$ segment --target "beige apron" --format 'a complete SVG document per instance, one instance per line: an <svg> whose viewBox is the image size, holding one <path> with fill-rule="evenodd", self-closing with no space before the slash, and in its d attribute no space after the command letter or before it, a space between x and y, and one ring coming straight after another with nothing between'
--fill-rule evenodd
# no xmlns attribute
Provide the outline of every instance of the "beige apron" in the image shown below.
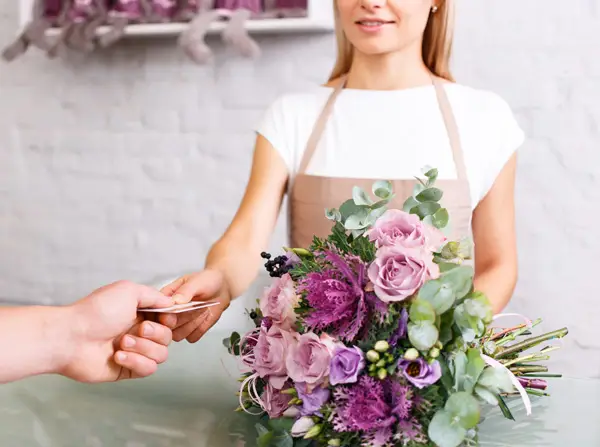
<svg viewBox="0 0 600 447"><path fill-rule="evenodd" d="M346 85L346 75L340 80L325 105L316 123L308 142L297 174L293 182L290 193L289 239L292 247L307 248L312 242L313 236L326 237L330 232L333 222L325 217L325 208L338 208L345 201L352 197L352 187L359 186L369 193L373 183L379 179L333 178L321 176L313 176L305 174L306 169L312 159L338 96ZM469 236L472 211L469 186L456 122L442 81L432 76L438 102L449 138L457 174L457 178L452 180L438 180L435 185L445 193L440 203L449 210L450 218L450 237L455 240ZM413 194L413 190L416 180L392 180L395 196L388 208L402 209L404 201Z"/></svg>

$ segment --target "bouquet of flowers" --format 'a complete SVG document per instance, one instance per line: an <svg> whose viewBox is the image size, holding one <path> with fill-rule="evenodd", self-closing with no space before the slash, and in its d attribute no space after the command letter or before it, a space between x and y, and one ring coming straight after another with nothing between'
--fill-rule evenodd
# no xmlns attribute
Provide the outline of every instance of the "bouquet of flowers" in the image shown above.
<svg viewBox="0 0 600 447"><path fill-rule="evenodd" d="M429 169L401 210L386 208L393 196L391 182L375 182L372 191L374 198L356 186L351 198L336 209L326 210L326 216L333 221L331 234L325 239L315 237L310 248L285 249L285 254L274 258L263 252L273 282L260 299L258 308L247 311L257 328L242 336L234 332L224 345L244 364L238 410L257 415L258 445L262 447L325 446L441 446L477 445L482 406L499 406L506 418L513 418L505 399L514 395L521 397L530 413L529 395L545 395L546 381L548 367L540 365L557 346L546 345L533 353L530 349L567 334L566 328L534 337L531 329L538 324L523 317L523 324L508 328L493 327L493 311L485 295L473 287L474 270L467 261L471 251L469 242L448 240L444 234L449 224L448 211L439 204L444 192L435 187L437 170Z"/></svg>

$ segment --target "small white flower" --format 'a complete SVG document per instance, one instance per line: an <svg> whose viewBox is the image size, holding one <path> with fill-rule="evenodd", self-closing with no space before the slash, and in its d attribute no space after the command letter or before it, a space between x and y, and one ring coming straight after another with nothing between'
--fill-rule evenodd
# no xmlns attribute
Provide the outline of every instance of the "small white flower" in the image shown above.
<svg viewBox="0 0 600 447"><path fill-rule="evenodd" d="M294 437L301 437L305 435L309 430L315 426L315 423L312 418L306 416L297 420L293 426L291 430L291 435Z"/></svg>

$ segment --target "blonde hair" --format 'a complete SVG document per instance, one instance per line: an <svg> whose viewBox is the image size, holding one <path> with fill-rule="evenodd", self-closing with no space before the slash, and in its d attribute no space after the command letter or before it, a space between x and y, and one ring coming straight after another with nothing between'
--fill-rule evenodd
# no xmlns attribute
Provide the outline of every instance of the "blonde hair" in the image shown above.
<svg viewBox="0 0 600 447"><path fill-rule="evenodd" d="M453 40L454 22L454 0L443 0L435 13L431 13L424 32L422 48L423 61L432 73L437 76L455 82L450 70L450 60ZM353 60L354 48L345 35L340 23L339 14L336 1L334 1L337 47L337 57L335 65L329 79L330 82L349 72Z"/></svg>

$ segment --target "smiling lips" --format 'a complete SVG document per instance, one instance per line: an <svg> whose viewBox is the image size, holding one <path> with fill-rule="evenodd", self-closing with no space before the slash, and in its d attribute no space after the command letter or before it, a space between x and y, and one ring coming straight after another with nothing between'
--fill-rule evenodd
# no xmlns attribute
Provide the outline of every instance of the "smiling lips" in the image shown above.
<svg viewBox="0 0 600 447"><path fill-rule="evenodd" d="M378 19L362 19L364 20L359 20L355 22L362 31L369 32L377 32L383 29L385 25L396 23L393 21L389 21Z"/></svg>

